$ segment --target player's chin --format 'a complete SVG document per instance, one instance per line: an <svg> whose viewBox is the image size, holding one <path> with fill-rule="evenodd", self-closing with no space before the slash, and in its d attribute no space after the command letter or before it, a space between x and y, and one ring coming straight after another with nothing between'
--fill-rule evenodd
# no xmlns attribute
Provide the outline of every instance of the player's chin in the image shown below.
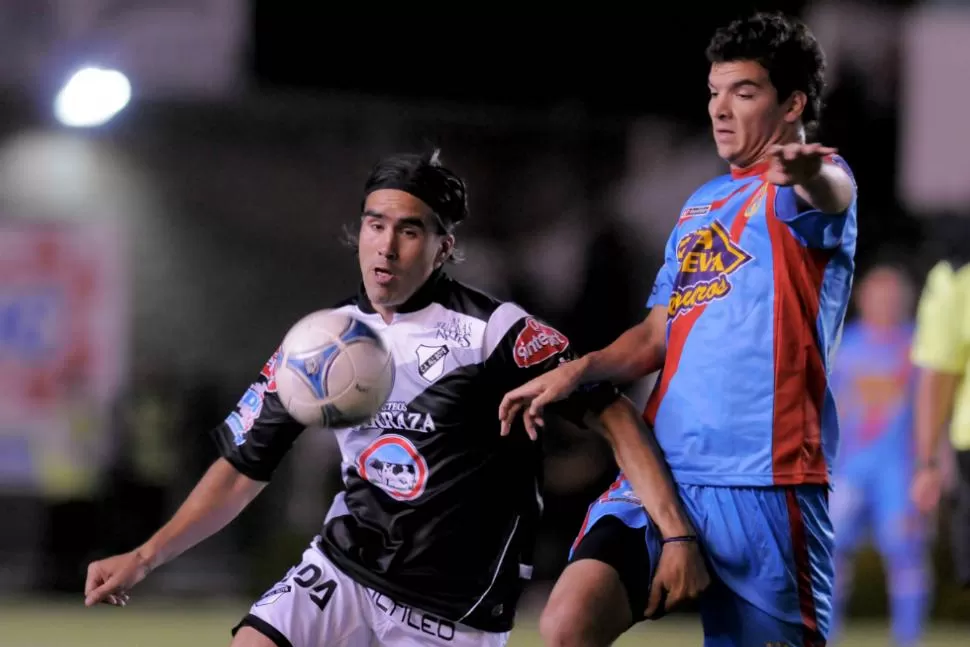
<svg viewBox="0 0 970 647"><path fill-rule="evenodd" d="M724 143L715 142L718 156L730 164L737 164L740 157L740 152L736 146Z"/></svg>
<svg viewBox="0 0 970 647"><path fill-rule="evenodd" d="M368 284L365 283L365 288L368 298L373 305L384 307L393 307L399 304L405 300L400 297L399 291L390 286L386 286L374 283Z"/></svg>

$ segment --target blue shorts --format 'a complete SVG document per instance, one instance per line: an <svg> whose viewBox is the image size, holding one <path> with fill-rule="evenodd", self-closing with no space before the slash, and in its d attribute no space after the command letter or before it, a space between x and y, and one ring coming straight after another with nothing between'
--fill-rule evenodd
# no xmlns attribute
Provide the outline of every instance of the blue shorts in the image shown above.
<svg viewBox="0 0 970 647"><path fill-rule="evenodd" d="M828 491L824 486L768 487L723 487L679 485L679 494L696 529L711 572L713 583L700 602L706 647L780 645L803 647L819 647L825 645L832 608L833 586L833 532L828 513ZM661 551L661 537L623 475L591 506L571 552L570 561L592 558L615 566L627 590L635 621L642 620L653 572Z"/></svg>
<svg viewBox="0 0 970 647"><path fill-rule="evenodd" d="M831 500L831 514L836 534L836 547L839 552L852 553L866 540L872 538L882 554L888 557L903 551L913 551L922 554L926 534L923 519L911 500L909 491L912 475L911 461L907 458L882 452L856 456L837 466L834 476Z"/></svg>

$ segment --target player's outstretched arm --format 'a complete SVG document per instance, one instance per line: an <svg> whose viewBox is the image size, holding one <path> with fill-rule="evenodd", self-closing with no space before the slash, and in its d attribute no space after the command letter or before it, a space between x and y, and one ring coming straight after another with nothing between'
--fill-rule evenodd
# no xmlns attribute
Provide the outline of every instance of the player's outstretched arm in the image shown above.
<svg viewBox="0 0 970 647"><path fill-rule="evenodd" d="M855 197L855 185L848 172L837 164L823 164L825 158L837 152L835 148L825 147L820 144L791 143L772 147L769 151L770 165L765 177L771 183L782 186L793 186L801 199L818 211L828 214L838 214L847 210Z"/></svg>
<svg viewBox="0 0 970 647"><path fill-rule="evenodd" d="M651 430L642 420L632 402L622 395L599 415L599 427L611 446L618 464L665 541L657 567L646 614L648 618L668 611L684 600L696 598L709 584L709 576L697 542L696 531L683 508L661 450Z"/></svg>
<svg viewBox="0 0 970 647"><path fill-rule="evenodd" d="M141 546L127 553L100 560L89 565L85 588L85 605L90 606L102 602L123 607L128 599L128 591L147 576L151 571L216 533L230 522L256 497L266 484L243 475L224 458L219 458L208 470L169 522Z"/></svg>
<svg viewBox="0 0 970 647"><path fill-rule="evenodd" d="M604 382L623 384L635 381L661 368L665 357L667 309L664 305L653 308L644 320L624 333L606 348L588 354L576 360L561 365L507 393L499 405L499 418L502 423L502 435L507 435L516 416L522 411L525 430L534 440L537 436L536 426L543 426L542 411L547 404L566 398L581 384Z"/></svg>

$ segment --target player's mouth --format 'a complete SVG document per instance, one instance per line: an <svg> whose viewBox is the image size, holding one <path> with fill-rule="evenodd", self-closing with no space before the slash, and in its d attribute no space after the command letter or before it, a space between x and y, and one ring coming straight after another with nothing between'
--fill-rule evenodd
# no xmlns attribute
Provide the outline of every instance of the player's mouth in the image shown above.
<svg viewBox="0 0 970 647"><path fill-rule="evenodd" d="M378 285L384 286L390 283L395 278L395 274L391 270L384 268L373 268L373 274Z"/></svg>
<svg viewBox="0 0 970 647"><path fill-rule="evenodd" d="M734 131L729 129L723 128L714 128L714 135L716 139L721 140L728 139L734 136Z"/></svg>

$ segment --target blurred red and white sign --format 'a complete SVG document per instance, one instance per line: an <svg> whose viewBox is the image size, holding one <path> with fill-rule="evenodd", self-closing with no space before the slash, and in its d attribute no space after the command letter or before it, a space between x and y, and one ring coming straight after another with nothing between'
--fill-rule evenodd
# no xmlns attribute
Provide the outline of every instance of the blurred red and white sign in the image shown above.
<svg viewBox="0 0 970 647"><path fill-rule="evenodd" d="M39 458L50 454L50 445L60 445L71 435L72 419L79 407L93 412L110 410L122 380L127 350L126 293L121 240L112 227L99 223L35 223L27 221L0 221L0 458L0 487L29 487L37 483ZM86 460L81 456L74 456L73 462Z"/></svg>

